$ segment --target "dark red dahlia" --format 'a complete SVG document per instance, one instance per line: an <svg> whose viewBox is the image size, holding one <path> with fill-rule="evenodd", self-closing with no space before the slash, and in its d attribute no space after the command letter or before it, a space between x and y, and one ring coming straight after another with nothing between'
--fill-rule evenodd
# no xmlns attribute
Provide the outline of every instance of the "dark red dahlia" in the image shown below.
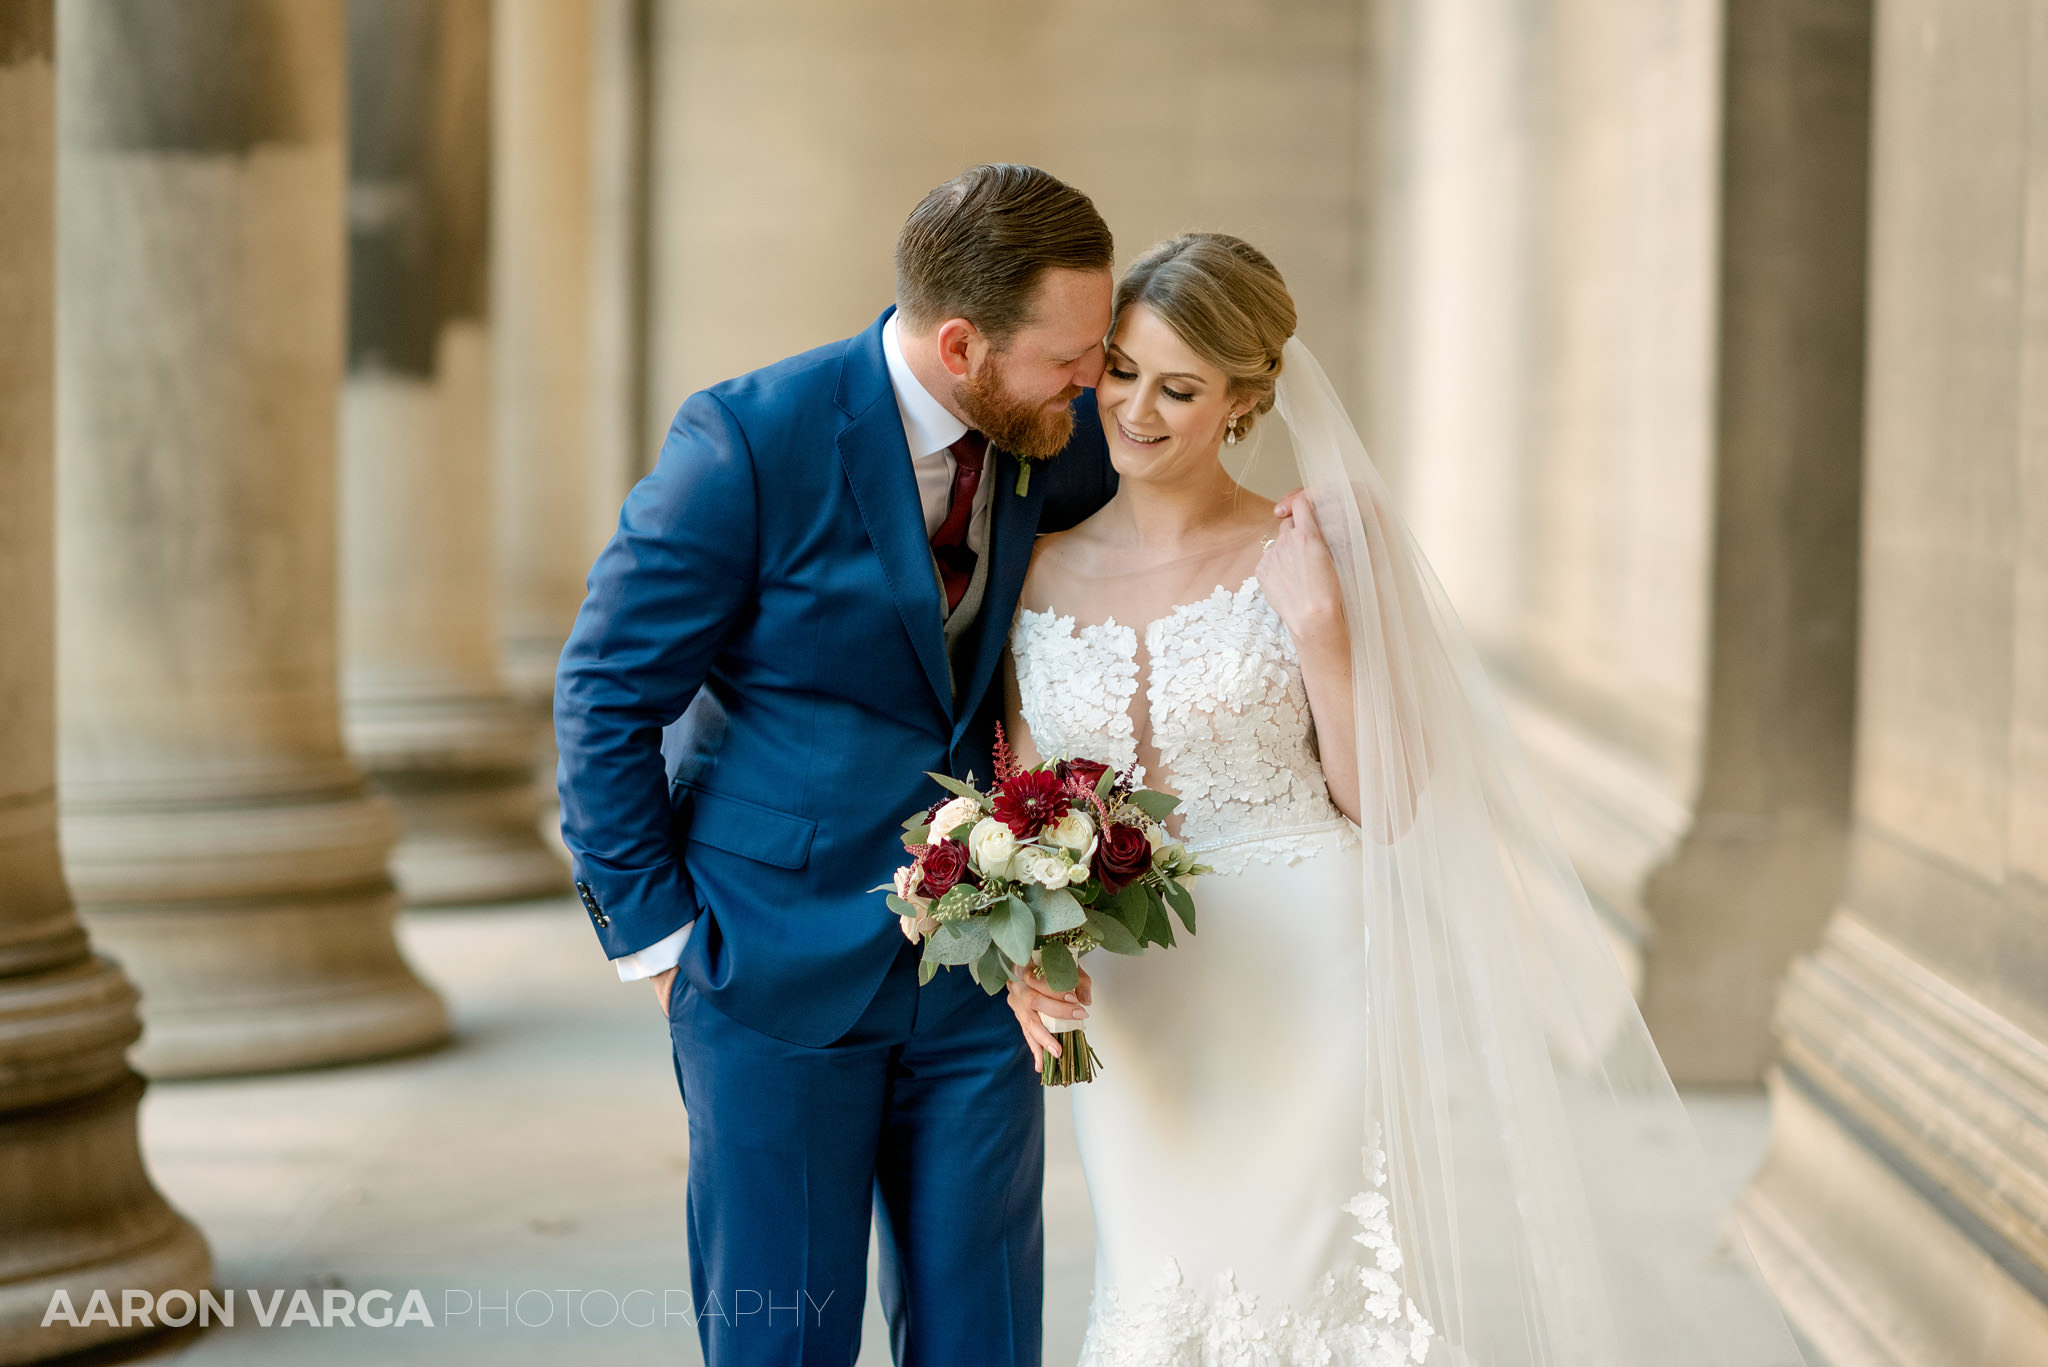
<svg viewBox="0 0 2048 1367"><path fill-rule="evenodd" d="M1057 773L1042 770L1017 772L1003 783L994 796L993 813L1020 840L1028 839L1047 827L1058 822L1070 808L1071 801Z"/></svg>
<svg viewBox="0 0 2048 1367"><path fill-rule="evenodd" d="M1116 892L1135 881L1151 868L1151 845L1142 829L1126 823L1114 823L1101 833L1090 868L1108 892Z"/></svg>
<svg viewBox="0 0 2048 1367"><path fill-rule="evenodd" d="M965 845L956 841L941 839L927 846L919 861L921 869L920 895L932 898L940 897L964 880L968 880L970 865L969 851Z"/></svg>
<svg viewBox="0 0 2048 1367"><path fill-rule="evenodd" d="M1057 762L1056 772L1061 780L1071 785L1077 780L1083 787L1092 792L1103 773L1107 771L1108 765L1085 759L1068 759Z"/></svg>

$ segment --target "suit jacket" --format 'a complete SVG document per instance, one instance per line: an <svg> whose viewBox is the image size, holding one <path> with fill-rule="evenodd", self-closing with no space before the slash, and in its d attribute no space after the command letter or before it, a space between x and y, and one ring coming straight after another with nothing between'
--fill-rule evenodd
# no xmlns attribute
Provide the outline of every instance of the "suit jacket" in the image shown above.
<svg viewBox="0 0 2048 1367"><path fill-rule="evenodd" d="M903 861L899 822L941 794L924 771L987 776L1001 689L991 687L1038 530L1061 530L1094 512L1116 489L1091 392L1075 401L1076 431L1062 455L1034 467L1027 495L1016 495L1017 459L996 451L982 609L955 646L956 696L923 514L880 341L887 310L866 331L689 396L670 427L656 469L629 493L615 534L597 559L556 675L555 714L563 824L580 895L608 958L636 952L701 917L678 966L708 1001L745 1026L811 1047L833 1042L859 1018L904 942L876 887Z"/></svg>

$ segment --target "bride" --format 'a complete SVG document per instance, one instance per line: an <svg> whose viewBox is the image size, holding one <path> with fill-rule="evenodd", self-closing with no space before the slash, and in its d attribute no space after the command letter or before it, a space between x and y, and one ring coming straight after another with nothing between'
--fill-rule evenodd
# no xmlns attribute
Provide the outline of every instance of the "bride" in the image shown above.
<svg viewBox="0 0 2048 1367"><path fill-rule="evenodd" d="M1196 882L1197 934L1141 958L1095 955L1074 994L1054 994L1036 977L1011 983L1010 999L1034 1059L1062 1047L1052 1025L1082 1019L1107 1066L1073 1094L1076 1133L1097 1226L1096 1284L1081 1361L1091 1364L1477 1364L1481 1367L1634 1367L1800 1361L1733 1230L1675 1209L1670 1193L1699 1190L1702 1168L1682 1111L1472 651L1313 358L1294 338L1295 306L1271 261L1239 238L1197 232L1155 246L1120 281L1097 401L1121 487L1093 518L1038 542L1010 639L1006 724L1022 761L1073 755L1109 762L1182 799L1168 825L1215 871ZM1219 457L1278 406L1306 487L1276 506L1236 483Z"/></svg>

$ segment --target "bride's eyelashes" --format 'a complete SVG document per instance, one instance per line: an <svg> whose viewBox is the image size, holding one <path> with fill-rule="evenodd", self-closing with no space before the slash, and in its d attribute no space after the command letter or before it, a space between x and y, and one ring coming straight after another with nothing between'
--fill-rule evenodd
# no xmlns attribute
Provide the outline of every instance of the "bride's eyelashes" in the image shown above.
<svg viewBox="0 0 2048 1367"><path fill-rule="evenodd" d="M1167 397L1182 403L1193 402L1197 395L1177 391L1168 386L1162 385L1161 392ZM1133 382L1138 378L1136 373L1112 366L1106 371L1112 378L1125 383Z"/></svg>

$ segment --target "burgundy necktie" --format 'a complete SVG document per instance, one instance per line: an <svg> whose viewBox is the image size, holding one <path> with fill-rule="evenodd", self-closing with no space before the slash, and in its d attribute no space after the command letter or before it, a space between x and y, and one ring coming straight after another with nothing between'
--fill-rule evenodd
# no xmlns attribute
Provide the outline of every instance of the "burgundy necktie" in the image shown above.
<svg viewBox="0 0 2048 1367"><path fill-rule="evenodd" d="M957 608L971 580L977 557L965 542L976 492L985 462L986 438L979 432L971 429L949 447L957 462L947 515L929 541L939 569L947 599L948 615Z"/></svg>

